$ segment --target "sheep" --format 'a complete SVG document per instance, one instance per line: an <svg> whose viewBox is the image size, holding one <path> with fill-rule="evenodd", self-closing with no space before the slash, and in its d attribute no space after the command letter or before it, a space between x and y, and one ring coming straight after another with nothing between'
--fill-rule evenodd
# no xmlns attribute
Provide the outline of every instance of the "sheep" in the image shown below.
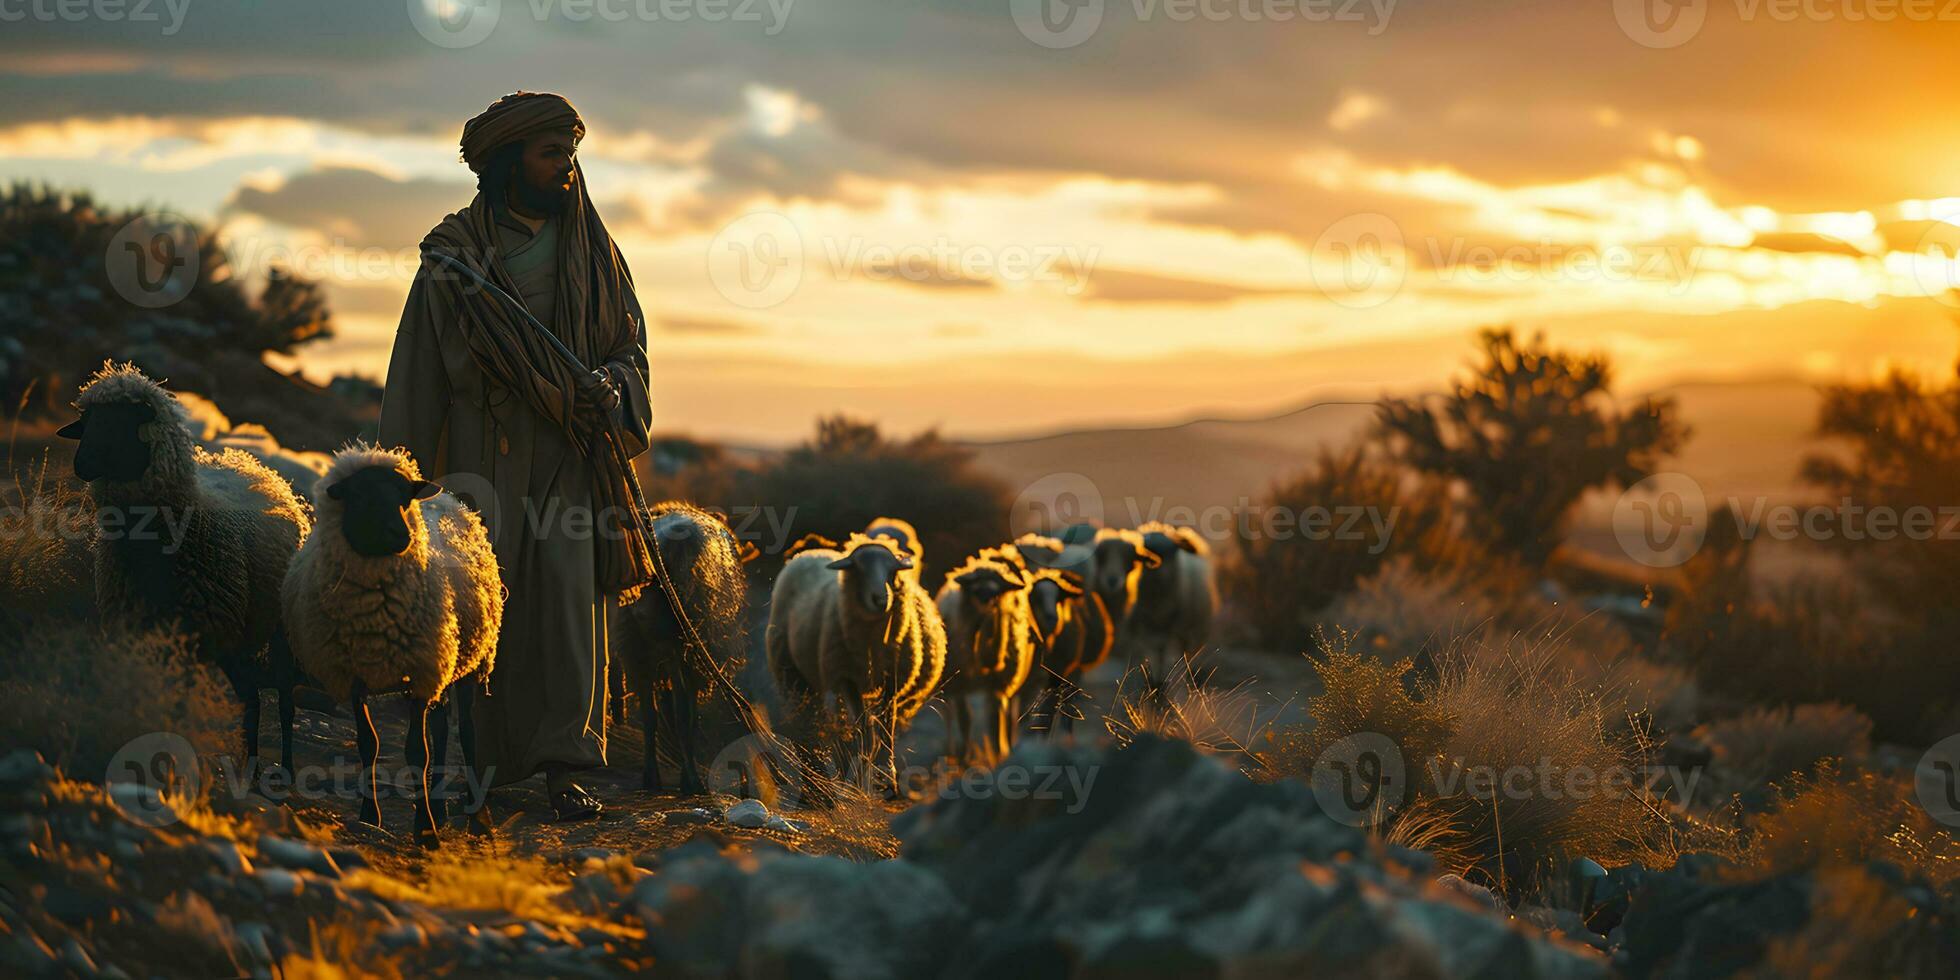
<svg viewBox="0 0 1960 980"><path fill-rule="evenodd" d="M923 551L918 533L912 524L902 519L889 517L879 517L868 523L863 532L867 536L873 538L885 538L898 546L902 554L910 558L913 566L900 573L916 584L920 582L924 564Z"/></svg>
<svg viewBox="0 0 1960 980"><path fill-rule="evenodd" d="M257 777L261 689L276 690L281 727L281 764L293 770L294 688L298 678L282 626L278 594L288 566L311 527L307 509L283 480L243 450L211 452L194 444L183 407L171 393L130 364L105 363L81 389L75 405L80 417L57 433L78 442L73 464L76 476L89 485L98 512L93 567L97 606L104 619L156 626L171 623L194 637L198 654L224 672L242 706L242 738L247 773Z"/></svg>
<svg viewBox="0 0 1960 980"><path fill-rule="evenodd" d="M1145 665L1152 695L1159 695L1174 670L1207 642L1217 601L1208 544L1194 530L1151 521L1135 529L1158 563L1142 572L1138 583L1135 602L1119 633L1118 645L1125 649L1127 663Z"/></svg>
<svg viewBox="0 0 1960 980"><path fill-rule="evenodd" d="M320 452L294 450L281 446L275 437L264 427L255 423L234 423L210 400L192 393L179 393L177 397L185 412L186 424L198 444L215 453L227 447L240 449L253 456L287 481L299 496L311 503L311 492L316 481L327 469L330 457Z"/></svg>
<svg viewBox="0 0 1960 980"><path fill-rule="evenodd" d="M800 712L816 699L840 701L845 720L881 752L891 794L897 795L896 739L939 685L946 663L946 634L939 613L924 589L900 574L913 564L887 541L854 533L841 547L804 550L786 563L774 586L765 643L770 671L785 702ZM841 773L843 760L841 745L837 751Z"/></svg>
<svg viewBox="0 0 1960 980"><path fill-rule="evenodd" d="M403 691L412 704L405 748L408 763L418 771L414 829L419 843L434 847L443 805L428 794L429 730L433 715L437 769L444 767L449 730L449 696L454 690L465 766L475 773L474 696L493 668L505 594L487 530L477 515L451 494L424 479L408 452L355 443L339 451L315 485L318 525L288 569L280 596L296 660L336 698L351 703L356 723L357 743L368 783L359 819L381 825L374 780L378 741L366 700L371 696ZM480 821L481 800L472 799L467 810Z"/></svg>
<svg viewBox="0 0 1960 980"><path fill-rule="evenodd" d="M1091 553L1088 561L1085 576L1094 590L1102 597L1114 625L1120 630L1136 602L1141 575L1146 571L1160 566L1161 558L1148 547L1142 535L1132 530L1103 528L1096 531L1091 541Z"/></svg>
<svg viewBox="0 0 1960 980"><path fill-rule="evenodd" d="M1080 691L1079 678L1108 659L1116 634L1103 596L1086 587L1086 577L1092 552L1089 547L1030 532L995 550L1030 575L1029 602L1035 625L1037 655L1034 674L1026 688L1035 693L1032 715L1035 730L1072 730L1075 715L1069 704Z"/></svg>
<svg viewBox="0 0 1960 980"><path fill-rule="evenodd" d="M657 730L661 714L665 714L679 748L680 794L693 795L705 792L695 755L696 698L702 684L739 668L746 644L744 621L747 581L742 566L759 554L753 543L739 541L719 515L676 500L655 505L649 513L659 579L620 614L621 642L614 649L640 705L644 752L642 788L655 793L663 788L656 760ZM689 655L708 658L710 664L690 659Z"/></svg>
<svg viewBox="0 0 1960 980"><path fill-rule="evenodd" d="M950 710L948 725L948 758L963 764L973 743L970 699L979 695L984 706L981 713L983 757L992 763L1004 758L1011 746L1012 701L1029 679L1036 660L1037 628L1028 593L1035 577L1019 565L1019 559L994 548L968 559L962 566L949 573L935 600L946 629L948 653L946 695Z"/></svg>

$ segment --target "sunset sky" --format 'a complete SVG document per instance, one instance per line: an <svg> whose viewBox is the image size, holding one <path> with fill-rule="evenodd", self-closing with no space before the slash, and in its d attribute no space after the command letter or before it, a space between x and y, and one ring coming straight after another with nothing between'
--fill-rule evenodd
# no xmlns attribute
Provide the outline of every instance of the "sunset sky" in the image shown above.
<svg viewBox="0 0 1960 980"><path fill-rule="evenodd" d="M305 353L308 374L382 373L419 238L474 191L455 144L463 121L509 90L556 90L581 108L591 133L580 153L598 205L630 261L653 323L656 410L661 427L771 443L803 434L818 411L850 410L907 430L929 425L974 435L1273 411L1322 397L1435 386L1465 358L1476 325L1506 322L1617 356L1626 388L1722 376L1863 377L1892 364L1944 371L1958 349L1949 254L1960 246L1960 22L1939 20L1944 4L1722 0L1646 9L1630 0L1562 2L1076 0L1047 12L1019 0L415 0L346 4L153 0L146 19L62 18L27 0L0 43L0 178L44 181L221 225L232 261L250 275L281 259L327 282L340 336Z"/></svg>

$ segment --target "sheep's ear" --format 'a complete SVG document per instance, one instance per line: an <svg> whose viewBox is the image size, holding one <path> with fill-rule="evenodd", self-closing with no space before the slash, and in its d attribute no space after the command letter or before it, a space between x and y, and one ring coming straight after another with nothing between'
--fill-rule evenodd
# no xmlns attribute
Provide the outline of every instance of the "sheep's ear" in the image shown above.
<svg viewBox="0 0 1960 980"><path fill-rule="evenodd" d="M84 419L78 418L57 430L56 435L62 439L77 440L83 439L84 425Z"/></svg>
<svg viewBox="0 0 1960 980"><path fill-rule="evenodd" d="M423 480L411 482L411 499L427 499L441 492L443 488L435 482Z"/></svg>
<svg viewBox="0 0 1960 980"><path fill-rule="evenodd" d="M1060 590L1064 595L1074 598L1081 598L1085 593L1084 589L1070 576L1064 574L1051 577L1057 584Z"/></svg>
<svg viewBox="0 0 1960 980"><path fill-rule="evenodd" d="M759 547L754 543L736 538L738 562L745 565L760 557L762 553Z"/></svg>
<svg viewBox="0 0 1960 980"><path fill-rule="evenodd" d="M854 563L851 556L847 555L834 560L826 565L827 568L840 571L850 568Z"/></svg>
<svg viewBox="0 0 1960 980"><path fill-rule="evenodd" d="M909 570L915 567L912 557L907 553L902 550L894 552L897 562L896 567L900 570Z"/></svg>
<svg viewBox="0 0 1960 980"><path fill-rule="evenodd" d="M343 481L333 483L326 488L325 492L328 497L334 500L342 500L344 497Z"/></svg>
<svg viewBox="0 0 1960 980"><path fill-rule="evenodd" d="M1152 569L1160 567L1162 563L1162 559L1154 552L1146 548L1142 548L1138 551L1140 562L1144 567Z"/></svg>

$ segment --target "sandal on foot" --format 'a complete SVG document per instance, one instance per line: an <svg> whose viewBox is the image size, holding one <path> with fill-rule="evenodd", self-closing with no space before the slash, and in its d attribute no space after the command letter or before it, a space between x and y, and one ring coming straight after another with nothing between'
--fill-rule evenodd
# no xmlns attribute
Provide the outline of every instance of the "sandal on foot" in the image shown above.
<svg viewBox="0 0 1960 980"><path fill-rule="evenodd" d="M570 822L598 818L603 808L602 804L581 788L575 785L551 796L551 800L556 822Z"/></svg>

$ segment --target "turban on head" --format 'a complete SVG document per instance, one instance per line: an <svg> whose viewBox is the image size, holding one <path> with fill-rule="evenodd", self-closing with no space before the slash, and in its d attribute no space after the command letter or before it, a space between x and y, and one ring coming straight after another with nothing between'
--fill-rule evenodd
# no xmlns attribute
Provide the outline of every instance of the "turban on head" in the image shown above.
<svg viewBox="0 0 1960 980"><path fill-rule="evenodd" d="M517 92L502 98L465 124L461 139L461 156L474 173L481 175L493 152L504 145L541 133L557 131L571 131L575 144L583 138L586 128L575 108L563 97L548 93Z"/></svg>

